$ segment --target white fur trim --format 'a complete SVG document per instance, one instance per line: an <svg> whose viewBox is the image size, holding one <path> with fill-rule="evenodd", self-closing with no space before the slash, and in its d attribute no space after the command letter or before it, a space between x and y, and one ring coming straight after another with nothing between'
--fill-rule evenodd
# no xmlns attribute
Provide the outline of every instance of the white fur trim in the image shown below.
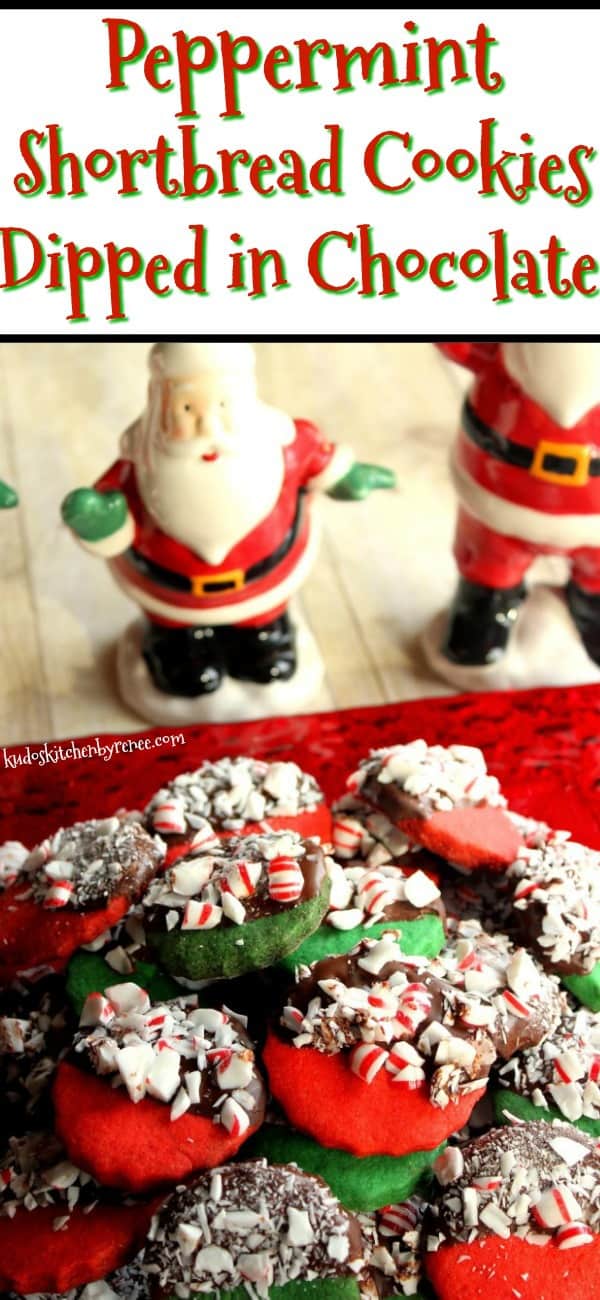
<svg viewBox="0 0 600 1300"><path fill-rule="evenodd" d="M336 485L349 471L355 463L355 458L352 448L340 443L335 449L329 463L322 472L311 480L309 485L311 490L325 492Z"/></svg>
<svg viewBox="0 0 600 1300"><path fill-rule="evenodd" d="M501 498L480 485L460 466L454 455L451 467L455 486L461 502L469 512L491 529L499 533L536 544L567 550L585 546L600 546L600 514L560 514L538 511Z"/></svg>
<svg viewBox="0 0 600 1300"><path fill-rule="evenodd" d="M287 602L304 582L315 559L320 537L320 524L313 516L309 526L310 530L307 546L295 566L285 579L276 586L248 599L208 610L168 604L127 580L116 567L112 569L113 576L127 596L148 612L186 626L197 626L201 625L218 626L238 623L258 616Z"/></svg>
<svg viewBox="0 0 600 1300"><path fill-rule="evenodd" d="M83 549L100 558L107 559L115 558L123 553L132 545L135 534L135 523L132 515L129 512L123 525L115 532L106 538L96 541L89 541L81 538L74 534L77 541Z"/></svg>
<svg viewBox="0 0 600 1300"><path fill-rule="evenodd" d="M240 342L229 342L221 343L185 340L179 342L167 340L158 342L152 348L149 357L150 369L162 377L173 379L194 376L204 373L213 373L222 372L236 374L242 373L246 374L253 373L255 366L255 355L251 344Z"/></svg>

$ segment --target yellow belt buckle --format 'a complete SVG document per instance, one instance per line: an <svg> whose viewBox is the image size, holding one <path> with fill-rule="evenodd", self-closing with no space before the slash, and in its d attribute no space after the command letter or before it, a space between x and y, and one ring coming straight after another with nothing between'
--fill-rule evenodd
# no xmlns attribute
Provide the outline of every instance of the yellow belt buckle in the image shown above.
<svg viewBox="0 0 600 1300"><path fill-rule="evenodd" d="M592 448L581 444L571 443L564 443L542 440L537 445L530 471L532 476L542 481L562 485L566 483L572 486L582 486L588 483L590 476L590 465L592 454ZM545 458L549 455L555 455L565 458L569 458L575 460L575 469L570 473L561 473L545 469L544 464Z"/></svg>
<svg viewBox="0 0 600 1300"><path fill-rule="evenodd" d="M237 591L242 590L245 584L245 575L244 571L240 569L219 573L211 576L205 575L195 575L191 577L192 591L194 596L204 596L217 595L221 594L220 592L207 590L212 585L224 583L230 584Z"/></svg>

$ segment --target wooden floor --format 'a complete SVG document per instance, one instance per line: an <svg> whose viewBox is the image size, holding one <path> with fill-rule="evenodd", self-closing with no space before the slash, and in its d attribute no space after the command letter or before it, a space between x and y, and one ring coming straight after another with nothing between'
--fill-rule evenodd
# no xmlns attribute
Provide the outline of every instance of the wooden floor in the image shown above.
<svg viewBox="0 0 600 1300"><path fill-rule="evenodd" d="M394 466L398 488L356 505L323 500L324 537L319 560L302 594L302 605L327 665L326 684L319 702L323 708L379 703L448 691L429 674L417 641L428 619L447 601L455 576L450 550L455 502L446 467L464 379L426 343L257 343L263 397L295 414L313 418L333 439L351 442L359 458ZM60 522L59 503L69 488L90 483L115 458L118 434L142 408L146 380L145 345L117 342L0 343L0 474L20 491L21 508L1 515L0 743L140 728L140 722L116 697L113 647L134 609L112 582L103 564L80 551Z"/></svg>

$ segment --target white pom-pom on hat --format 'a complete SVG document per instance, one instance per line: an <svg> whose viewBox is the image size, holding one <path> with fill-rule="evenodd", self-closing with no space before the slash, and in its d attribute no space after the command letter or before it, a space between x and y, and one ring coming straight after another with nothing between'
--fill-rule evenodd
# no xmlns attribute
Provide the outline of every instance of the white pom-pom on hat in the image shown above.
<svg viewBox="0 0 600 1300"><path fill-rule="evenodd" d="M166 340L158 342L152 347L149 358L150 371L160 377L171 379L191 377L204 373L225 373L249 375L253 374L255 367L255 355L252 346L248 343L239 342L175 341Z"/></svg>

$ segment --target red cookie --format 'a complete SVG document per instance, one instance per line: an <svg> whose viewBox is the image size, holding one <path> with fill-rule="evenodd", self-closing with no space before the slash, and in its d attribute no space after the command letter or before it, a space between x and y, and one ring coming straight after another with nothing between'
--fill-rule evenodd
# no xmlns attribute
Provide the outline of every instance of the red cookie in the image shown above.
<svg viewBox="0 0 600 1300"><path fill-rule="evenodd" d="M373 752L347 781L349 789L384 814L410 839L450 862L467 869L482 867L504 869L514 861L522 841L519 831L505 810L507 801L501 795L497 779L489 775L481 751L469 746L428 746L422 739L411 743Z"/></svg>
<svg viewBox="0 0 600 1300"><path fill-rule="evenodd" d="M145 809L147 827L164 837L168 845L167 858L169 862L191 848L207 849L216 838L260 833L265 830L294 829L304 837L318 837L325 842L331 839L331 813L315 780L292 762L266 762L248 757L240 756L205 763L197 770L179 775L154 795Z"/></svg>
<svg viewBox="0 0 600 1300"><path fill-rule="evenodd" d="M10 983L18 972L44 966L60 971L77 948L91 941L115 924L141 895L163 860L164 847L137 823L115 817L100 821L85 822L60 830L30 853L23 864L17 881L0 894L0 983Z"/></svg>
<svg viewBox="0 0 600 1300"><path fill-rule="evenodd" d="M432 1150L466 1124L475 1105L485 1091L485 1087L466 1095L442 1109L431 1104L428 1086L422 1084L415 1088L395 1083L390 1075L382 1069L369 1086L352 1073L342 1055L327 1056L312 1048L298 1050L271 1031L267 1036L263 1056L272 1093L294 1126L308 1133L324 1146L348 1151L357 1156L381 1155L402 1156L417 1150Z"/></svg>
<svg viewBox="0 0 600 1300"><path fill-rule="evenodd" d="M596 1194L600 1177L600 1155L592 1138L568 1125L540 1122L493 1130L463 1147L448 1147L433 1166L440 1185L426 1214L423 1231L426 1273L440 1300L477 1300L491 1293L500 1300L511 1300L516 1294L523 1300L562 1300L566 1297L594 1296L600 1291L600 1246Z"/></svg>
<svg viewBox="0 0 600 1300"><path fill-rule="evenodd" d="M156 1203L116 1204L87 1176L69 1162L54 1135L40 1133L19 1139L11 1139L8 1150L0 1162L0 1288L24 1295L35 1293L59 1293L101 1278L133 1257L146 1235Z"/></svg>
<svg viewBox="0 0 600 1300"><path fill-rule="evenodd" d="M434 1148L465 1124L486 1087L488 1071L496 1056L492 1035L497 1013L488 998L456 988L435 974L432 959L403 955L395 931L378 940L365 939L347 954L326 958L312 965L308 974L296 984L277 1026L269 1032L263 1055L272 1091L291 1122L323 1144L359 1155L401 1155Z"/></svg>
<svg viewBox="0 0 600 1300"><path fill-rule="evenodd" d="M121 984L87 998L72 1058L58 1066L53 1093L56 1129L73 1161L89 1171L101 1183L138 1192L178 1182L198 1170L210 1168L231 1158L263 1121L266 1090L255 1065L253 1049L239 1020L211 1008L199 1008L197 997L187 995L160 1006L151 1006L146 993L133 984Z"/></svg>

